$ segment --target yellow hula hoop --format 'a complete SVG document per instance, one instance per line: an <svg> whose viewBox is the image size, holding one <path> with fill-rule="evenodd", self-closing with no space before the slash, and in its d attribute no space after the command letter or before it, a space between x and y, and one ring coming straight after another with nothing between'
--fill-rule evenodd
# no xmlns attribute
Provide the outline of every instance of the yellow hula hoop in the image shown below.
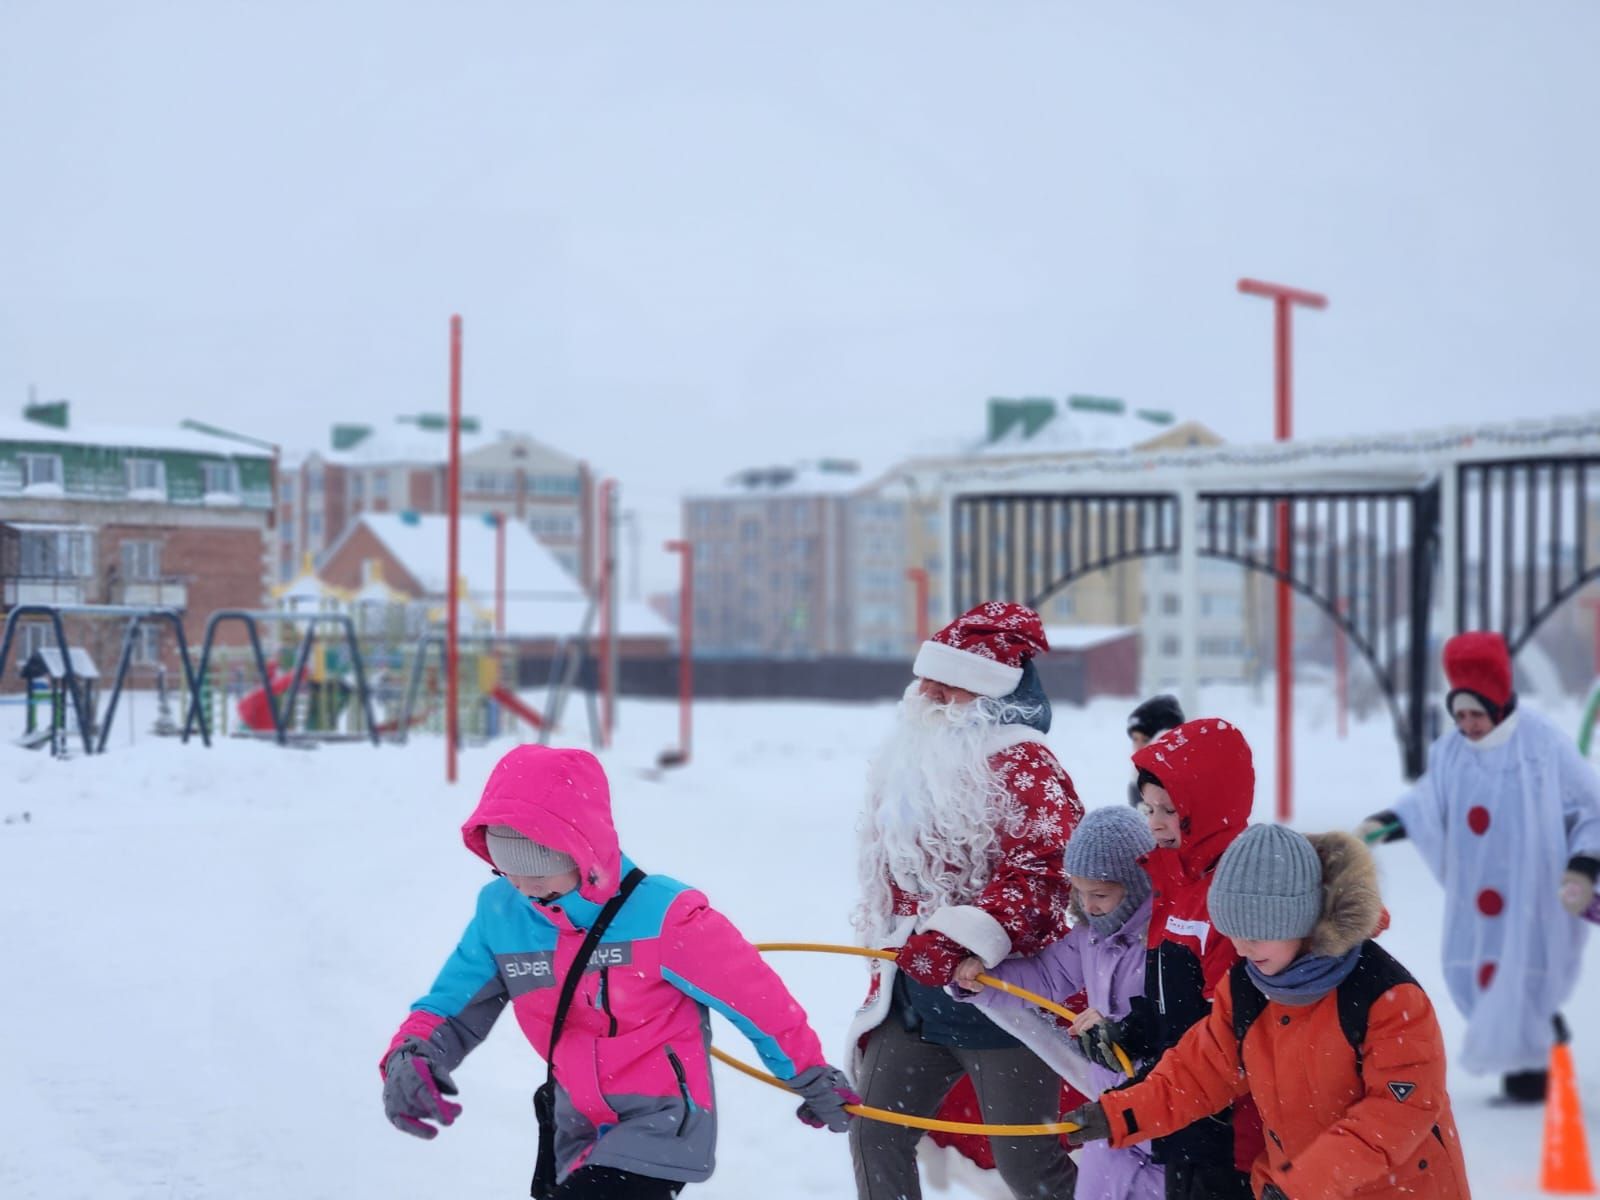
<svg viewBox="0 0 1600 1200"><path fill-rule="evenodd" d="M1060 1135L1077 1131L1081 1127L1072 1121L1022 1125L1008 1125L959 1122L920 1117L869 1106L851 1104L844 1110L857 1116L911 1128L956 1134L1015 1137ZM760 943L755 948L763 952L813 952L892 960L897 957L893 952L862 947L815 943ZM1071 1011L1031 992L985 974L978 977L978 982L1004 991L1070 1020L1077 1016ZM713 1046L710 1052L717 1060L754 1079L793 1094L786 1084L771 1075L741 1061ZM1125 1053L1118 1046L1115 1051L1131 1077L1132 1071Z"/></svg>

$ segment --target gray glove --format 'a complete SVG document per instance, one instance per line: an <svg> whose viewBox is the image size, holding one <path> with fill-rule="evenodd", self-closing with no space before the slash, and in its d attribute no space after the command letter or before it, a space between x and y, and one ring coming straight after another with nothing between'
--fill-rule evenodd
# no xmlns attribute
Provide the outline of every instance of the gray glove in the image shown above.
<svg viewBox="0 0 1600 1200"><path fill-rule="evenodd" d="M826 1128L834 1132L846 1132L851 1116L845 1109L845 1105L860 1104L862 1099L850 1086L843 1072L833 1066L819 1065L799 1073L787 1081L787 1085L803 1097L804 1101L795 1112L801 1121L815 1128Z"/></svg>
<svg viewBox="0 0 1600 1200"><path fill-rule="evenodd" d="M1276 1185L1272 1183L1267 1183L1262 1190L1260 1200L1289 1200L1286 1194Z"/></svg>
<svg viewBox="0 0 1600 1200"><path fill-rule="evenodd" d="M1110 1137L1109 1121L1102 1106L1097 1100L1092 1100L1067 1114L1065 1120L1080 1126L1077 1130L1067 1133L1066 1136L1069 1146L1078 1147L1090 1141L1104 1140Z"/></svg>
<svg viewBox="0 0 1600 1200"><path fill-rule="evenodd" d="M390 1054L384 1065L383 1103L386 1115L396 1128L420 1138L431 1139L437 1136L438 1128L426 1122L434 1119L444 1126L450 1125L462 1111L461 1106L444 1099L443 1095L455 1095L459 1092L446 1070L427 1056L425 1043L413 1038L409 1038Z"/></svg>

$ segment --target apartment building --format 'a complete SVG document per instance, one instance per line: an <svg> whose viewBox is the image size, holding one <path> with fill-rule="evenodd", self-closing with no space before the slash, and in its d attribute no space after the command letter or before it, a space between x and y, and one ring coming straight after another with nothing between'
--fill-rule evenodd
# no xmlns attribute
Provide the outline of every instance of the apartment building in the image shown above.
<svg viewBox="0 0 1600 1200"><path fill-rule="evenodd" d="M338 424L331 427L328 447L293 457L284 467L280 491L275 566L277 579L284 583L299 574L308 557L313 564L321 562L355 519L366 513L441 513L447 510L448 427L443 417L401 417L389 425ZM574 577L588 585L594 571L591 537L594 486L587 465L522 433L485 434L474 420L465 419L461 439L461 511L468 515L503 513L526 527Z"/></svg>
<svg viewBox="0 0 1600 1200"><path fill-rule="evenodd" d="M185 635L198 644L210 611L225 607L259 608L266 592L275 461L265 445L187 428L75 426L66 402L30 405L21 421L0 419L0 615L29 604L103 604L174 607L184 614ZM125 621L75 618L68 623L70 640L87 648L105 672L115 667ZM160 625L142 626L133 661L141 667L177 666L173 636ZM24 618L1 686L11 686L17 665L53 635L47 622Z"/></svg>

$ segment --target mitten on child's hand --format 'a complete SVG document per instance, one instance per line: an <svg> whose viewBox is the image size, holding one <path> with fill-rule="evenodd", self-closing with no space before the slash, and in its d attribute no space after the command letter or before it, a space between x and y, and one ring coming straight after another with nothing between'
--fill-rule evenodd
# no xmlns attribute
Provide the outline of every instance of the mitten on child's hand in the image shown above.
<svg viewBox="0 0 1600 1200"><path fill-rule="evenodd" d="M1125 1070L1116 1054L1115 1047L1120 1046L1127 1052L1126 1041L1130 1040L1128 1029L1123 1021L1105 1019L1094 1025L1078 1037L1078 1045L1083 1054L1093 1062L1119 1074Z"/></svg>
<svg viewBox="0 0 1600 1200"><path fill-rule="evenodd" d="M434 1119L444 1126L450 1125L462 1111L461 1106L444 1099L443 1095L455 1095L459 1092L446 1070L428 1057L425 1043L409 1037L389 1055L384 1065L383 1101L386 1115L396 1128L420 1138L433 1139L439 1130L427 1122Z"/></svg>
<svg viewBox="0 0 1600 1200"><path fill-rule="evenodd" d="M951 982L959 965L968 955L967 949L944 934L933 931L925 931L911 936L897 953L897 965L911 978L931 987L943 987Z"/></svg>
<svg viewBox="0 0 1600 1200"><path fill-rule="evenodd" d="M1092 1100L1067 1114L1065 1120L1078 1125L1078 1129L1066 1134L1068 1145L1074 1147L1079 1147L1090 1141L1104 1140L1110 1137L1109 1121L1099 1101Z"/></svg>
<svg viewBox="0 0 1600 1200"><path fill-rule="evenodd" d="M815 1128L826 1128L834 1132L846 1132L851 1115L844 1110L846 1105L861 1103L861 1098L851 1089L843 1072L831 1066L819 1065L799 1073L786 1082L789 1087L804 1097L804 1101L796 1110L797 1117L806 1124Z"/></svg>

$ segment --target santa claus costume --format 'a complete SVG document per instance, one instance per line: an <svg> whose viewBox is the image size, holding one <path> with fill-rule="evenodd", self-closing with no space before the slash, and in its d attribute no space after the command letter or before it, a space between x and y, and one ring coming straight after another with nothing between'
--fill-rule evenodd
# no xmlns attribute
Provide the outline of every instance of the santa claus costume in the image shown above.
<svg viewBox="0 0 1600 1200"><path fill-rule="evenodd" d="M929 1116L964 1075L973 1083L986 1122L1028 1124L1058 1119L1060 1079L1037 1056L973 1006L962 1004L944 992L961 960L974 954L991 967L1013 954L1031 955L1067 933L1070 889L1063 866L1063 850L1083 811L1068 776L1040 738L1049 728L1050 708L1030 660L1048 647L1037 613L1019 605L995 601L973 608L921 646L894 733L873 762L868 799L859 830L862 898L854 917L865 945L897 950L896 962L874 960L868 995L849 1032L848 1059L865 1104ZM852 1124L851 1146L861 1200L914 1200L921 1195L916 1163L917 1130L860 1120ZM991 1138L997 1169L1017 1197L1071 1196L1076 1169L1055 1137Z"/></svg>
<svg viewBox="0 0 1600 1200"><path fill-rule="evenodd" d="M1578 754L1572 741L1541 715L1517 707L1509 651L1499 633L1470 632L1451 638L1444 647L1444 668L1451 689L1446 702L1461 728L1442 735L1430 748L1426 772L1393 809L1370 817L1361 830L1372 840L1410 839L1445 890L1444 970L1453 1001L1469 1020L1460 1063L1473 1074L1502 1073L1508 1099L1540 1101L1558 1013L1577 982L1587 927L1581 916L1592 899L1600 858L1600 777Z"/></svg>

